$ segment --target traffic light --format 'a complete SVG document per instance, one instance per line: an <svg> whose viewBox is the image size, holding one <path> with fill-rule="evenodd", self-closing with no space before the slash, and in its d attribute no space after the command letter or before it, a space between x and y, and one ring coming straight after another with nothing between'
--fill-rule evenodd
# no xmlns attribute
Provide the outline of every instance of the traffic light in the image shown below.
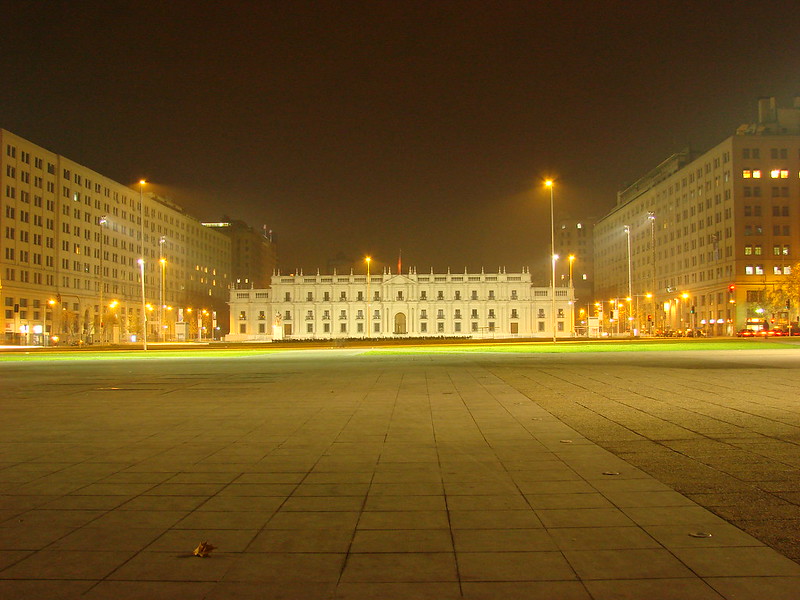
<svg viewBox="0 0 800 600"><path fill-rule="evenodd" d="M652 314L648 314L647 317L647 321L650 322L653 320L653 316Z"/></svg>
<svg viewBox="0 0 800 600"><path fill-rule="evenodd" d="M56 302L60 304L62 300L61 295L62 294L58 293L56 295Z"/></svg>
<svg viewBox="0 0 800 600"><path fill-rule="evenodd" d="M730 284L728 287L728 289L729 293L733 293L735 290L735 284Z"/></svg>
<svg viewBox="0 0 800 600"><path fill-rule="evenodd" d="M691 314L695 314L696 310L695 306L691 306L690 313Z"/></svg>

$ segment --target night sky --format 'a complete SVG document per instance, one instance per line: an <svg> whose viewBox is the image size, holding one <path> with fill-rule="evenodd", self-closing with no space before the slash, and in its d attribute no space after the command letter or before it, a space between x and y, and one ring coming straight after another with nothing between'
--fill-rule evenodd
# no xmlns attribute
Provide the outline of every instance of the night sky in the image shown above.
<svg viewBox="0 0 800 600"><path fill-rule="evenodd" d="M549 196L540 183L547 175L556 178L556 210L582 217L604 214L614 204L617 190L686 145L706 150L755 117L758 96L777 96L783 104L800 91L800 3L794 2L323 2L0 2L0 126L125 184L145 178L201 220L218 220L224 215L273 230L283 269L314 271L338 255L357 261L369 253L377 265L395 265L401 247L404 267L519 270L522 265L547 270L549 245Z"/></svg>

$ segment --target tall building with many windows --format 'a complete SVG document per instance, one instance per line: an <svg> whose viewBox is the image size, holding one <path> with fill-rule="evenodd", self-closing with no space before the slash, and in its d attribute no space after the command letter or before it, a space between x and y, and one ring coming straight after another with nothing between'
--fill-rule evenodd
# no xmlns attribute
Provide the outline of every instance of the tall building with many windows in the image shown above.
<svg viewBox="0 0 800 600"><path fill-rule="evenodd" d="M272 232L264 225L261 230L257 230L240 220L226 220L220 222L210 223L203 223L204 226L215 229L231 238L231 282L238 287L244 287L261 288L269 286L271 276L277 267L277 250L272 238Z"/></svg>
<svg viewBox="0 0 800 600"><path fill-rule="evenodd" d="M586 332L590 306L594 299L594 272L593 243L592 239L594 219L577 219L570 217L565 217L557 220L555 230L555 252L559 257L556 266L556 276L560 284L571 284L574 292L575 302L573 309L576 321L576 327L581 334Z"/></svg>
<svg viewBox="0 0 800 600"><path fill-rule="evenodd" d="M799 258L800 236L800 97L791 108L779 108L774 98L759 99L757 122L740 126L733 135L704 153L678 152L618 194L616 207L596 224L594 232L596 292L601 300L627 298L632 323L640 329L700 330L712 335L730 335L740 328L761 326L765 321L771 325L785 327L797 318L797 307L786 308L786 299L781 299L780 287Z"/></svg>
<svg viewBox="0 0 800 600"><path fill-rule="evenodd" d="M3 310L2 335L5 343L42 344L59 337L62 343L125 342L142 333L146 321L150 341L197 336L198 320L184 312L189 308L206 309L208 316L198 328L211 338L214 312L219 312L219 320L226 325L231 257L231 239L186 214L179 206L148 192L146 184L131 188L5 130L0 130L0 296ZM142 313L142 287L140 257L144 259L144 319Z"/></svg>
<svg viewBox="0 0 800 600"><path fill-rule="evenodd" d="M488 338L551 337L555 323L557 337L572 336L571 304L572 298L569 287L559 285L555 291L555 303L549 287L534 287L528 270L507 274L504 269L496 273L418 273L412 268L407 274L383 273L369 276L353 274L311 275L274 275L270 289L235 289L231 291L231 334L225 338L229 341L257 341L370 338L439 337Z"/></svg>

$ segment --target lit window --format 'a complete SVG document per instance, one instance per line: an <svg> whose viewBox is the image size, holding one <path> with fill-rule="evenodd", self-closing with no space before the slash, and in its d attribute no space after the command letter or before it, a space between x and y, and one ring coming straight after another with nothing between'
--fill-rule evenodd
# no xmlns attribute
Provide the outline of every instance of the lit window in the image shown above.
<svg viewBox="0 0 800 600"><path fill-rule="evenodd" d="M762 275L764 274L764 270L763 265L755 265L755 274L758 275Z"/></svg>
<svg viewBox="0 0 800 600"><path fill-rule="evenodd" d="M776 275L780 275L782 274L782 270L781 266L777 265L776 264L773 268L773 274Z"/></svg>
<svg viewBox="0 0 800 600"><path fill-rule="evenodd" d="M789 175L789 171L787 170L780 170L780 178L783 179L787 179Z"/></svg>
<svg viewBox="0 0 800 600"><path fill-rule="evenodd" d="M747 255L752 255L752 251L753 249L751 245L746 245L744 249L744 254Z"/></svg>
<svg viewBox="0 0 800 600"><path fill-rule="evenodd" d="M752 177L755 178L761 178L762 176L762 174L761 170L753 170L752 173Z"/></svg>
<svg viewBox="0 0 800 600"><path fill-rule="evenodd" d="M774 169L770 171L770 177L774 179L780 177L780 170L778 169Z"/></svg>
<svg viewBox="0 0 800 600"><path fill-rule="evenodd" d="M791 274L791 266L787 265L786 264L783 268L783 271L784 275L788 275Z"/></svg>
<svg viewBox="0 0 800 600"><path fill-rule="evenodd" d="M745 274L747 275L751 275L755 272L754 271L753 265L746 265L745 270Z"/></svg>
<svg viewBox="0 0 800 600"><path fill-rule="evenodd" d="M742 178L748 179L752 177L752 173L751 170L743 170L742 176L744 177Z"/></svg>

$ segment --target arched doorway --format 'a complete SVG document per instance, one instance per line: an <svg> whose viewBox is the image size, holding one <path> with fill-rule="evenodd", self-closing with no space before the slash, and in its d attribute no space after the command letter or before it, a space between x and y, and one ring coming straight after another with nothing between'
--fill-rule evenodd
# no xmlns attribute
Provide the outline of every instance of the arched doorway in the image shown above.
<svg viewBox="0 0 800 600"><path fill-rule="evenodd" d="M394 320L394 334L399 335L407 334L406 317L405 313L396 313Z"/></svg>

